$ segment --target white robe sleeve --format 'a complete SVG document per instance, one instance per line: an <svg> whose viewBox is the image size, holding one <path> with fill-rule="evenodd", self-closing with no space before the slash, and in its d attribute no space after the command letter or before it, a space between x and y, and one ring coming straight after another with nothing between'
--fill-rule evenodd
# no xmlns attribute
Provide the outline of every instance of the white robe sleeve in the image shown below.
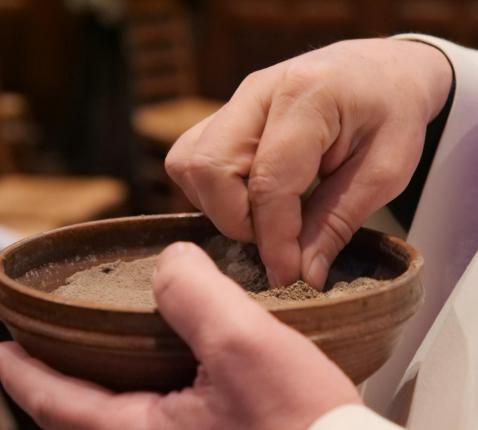
<svg viewBox="0 0 478 430"><path fill-rule="evenodd" d="M435 37L417 34L407 34L398 36L403 39L420 41L434 46L439 49L446 55L453 67L456 81L455 93L449 116L431 166L407 240L421 252L424 257L425 263L422 279L425 290L425 304L407 326L401 341L390 360L366 382L364 397L367 405L382 415L386 415L392 402L398 402L394 398L397 387L412 359L428 331L474 255L478 247L478 52Z"/></svg>
<svg viewBox="0 0 478 430"><path fill-rule="evenodd" d="M389 430L403 430L403 428L385 419L368 408L364 406L352 404L348 404L334 409L324 415L308 428L308 430Z"/></svg>
<svg viewBox="0 0 478 430"><path fill-rule="evenodd" d="M394 399L387 415L405 424L407 429L414 430L430 429L437 430L476 430L478 426L478 316L477 309L478 299L478 252L465 272L431 328L408 368L395 394Z"/></svg>
<svg viewBox="0 0 478 430"><path fill-rule="evenodd" d="M413 430L438 429L477 429L478 417L478 313L478 256L469 264L478 247L478 52L435 37L416 34L406 34L397 37L427 43L441 50L448 58L454 69L456 84L454 101L419 203L408 239L425 256L425 269L423 279L427 299L424 307L407 328L406 334L391 360L368 381L365 391L365 399L374 409ZM317 420L308 430L383 430L402 429L364 406L346 405L329 412ZM469 269L458 283L468 264ZM408 370L400 385L399 383L408 366Z"/></svg>
<svg viewBox="0 0 478 430"><path fill-rule="evenodd" d="M429 429L440 430L476 430L478 421L478 345L478 314L475 307L478 302L478 252L460 280L418 351L408 369L396 394L395 402L389 412L398 420L406 423L406 428L412 430L425 430ZM403 428L385 419L365 406L349 404L336 408L322 416L308 430L398 430Z"/></svg>

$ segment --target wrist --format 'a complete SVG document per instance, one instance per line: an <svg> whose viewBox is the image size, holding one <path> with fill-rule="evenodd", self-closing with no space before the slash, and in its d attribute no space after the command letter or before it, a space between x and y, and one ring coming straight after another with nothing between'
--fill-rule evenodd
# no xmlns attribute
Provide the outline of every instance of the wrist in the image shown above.
<svg viewBox="0 0 478 430"><path fill-rule="evenodd" d="M409 44L407 49L414 50L413 58L419 60L412 66L416 69L416 73L420 78L424 91L426 103L426 117L428 122L431 122L440 112L443 108L448 98L451 88L454 74L453 69L446 55L438 48L428 43L417 40L397 40L402 44Z"/></svg>

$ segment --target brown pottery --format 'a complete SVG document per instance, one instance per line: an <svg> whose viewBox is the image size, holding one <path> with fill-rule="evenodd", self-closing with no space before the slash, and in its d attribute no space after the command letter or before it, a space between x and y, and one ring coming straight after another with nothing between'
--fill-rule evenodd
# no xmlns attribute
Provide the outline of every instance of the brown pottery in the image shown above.
<svg viewBox="0 0 478 430"><path fill-rule="evenodd" d="M103 306L52 296L48 292L61 285L68 276L87 267L118 259L129 260L155 254L166 244L179 240L185 240L200 243L218 233L209 220L198 214L142 216L92 222L66 227L23 240L4 250L0 255L0 317L6 324L14 338L32 354L62 372L95 381L116 390L152 389L165 391L189 384L195 376L196 362L188 347L170 328L153 308ZM338 257L330 272L328 286L339 280L349 281L357 277L366 276L383 280L376 289L359 292L350 296L271 306L267 309L279 319L301 332L315 343L358 384L377 370L390 357L405 324L416 312L422 300L423 292L418 276L424 261L412 247L400 239L362 228Z"/></svg>

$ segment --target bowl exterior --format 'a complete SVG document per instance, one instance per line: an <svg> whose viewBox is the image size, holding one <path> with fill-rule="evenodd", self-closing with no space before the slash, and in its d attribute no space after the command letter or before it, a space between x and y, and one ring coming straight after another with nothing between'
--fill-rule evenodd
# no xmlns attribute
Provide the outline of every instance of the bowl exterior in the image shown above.
<svg viewBox="0 0 478 430"><path fill-rule="evenodd" d="M273 312L282 321L303 334L313 342L350 377L355 384L359 384L373 374L390 358L407 322L419 309L423 301L423 289L418 275L406 280L398 287L386 288L379 294L367 295L348 301L343 301L325 306L286 310Z"/></svg>
<svg viewBox="0 0 478 430"><path fill-rule="evenodd" d="M5 261L10 258L23 246L28 246L28 241L5 250L0 256L0 317L7 325L12 335L28 352L55 368L70 375L94 381L116 390L152 390L167 391L185 386L191 383L195 376L197 364L190 350L174 333L157 312L122 309L109 309L90 307L64 302L20 285L8 276L5 270ZM335 361L357 385L375 372L390 357L406 322L418 309L423 299L423 290L419 280L419 275L423 262L415 250L402 241L376 232L361 232L370 240L370 246L387 249L408 261L408 269L399 276L386 282L376 290L359 293L352 297L269 309L277 318L305 335ZM173 217L156 216L132 218L111 221L112 230L125 223L143 232L156 223L164 223L167 229L175 228ZM91 237L100 236L108 222L103 221L62 230L70 240L82 234L83 228L87 229ZM186 221L190 230L201 229L205 226L204 218L192 216ZM184 214L179 223L181 229L186 223ZM30 239L30 243L46 239L39 237Z"/></svg>
<svg viewBox="0 0 478 430"><path fill-rule="evenodd" d="M14 339L18 342L33 356L41 360L60 372L80 378L92 381L116 391L134 391L147 390L165 392L180 389L188 385L193 381L196 371L196 362L190 351L186 348L175 351L171 350L165 351L160 348L141 349L119 348L103 347L95 345L82 345L42 336L10 326L10 330Z"/></svg>

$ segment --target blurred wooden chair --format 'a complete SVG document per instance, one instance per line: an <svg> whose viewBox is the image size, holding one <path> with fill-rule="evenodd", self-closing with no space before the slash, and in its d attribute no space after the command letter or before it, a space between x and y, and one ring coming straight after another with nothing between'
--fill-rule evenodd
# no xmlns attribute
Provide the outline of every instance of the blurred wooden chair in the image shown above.
<svg viewBox="0 0 478 430"><path fill-rule="evenodd" d="M190 211L194 209L183 194L167 176L164 170L164 159L171 146L186 130L218 110L224 104L219 101L206 98L198 95L195 68L192 28L189 15L180 0L129 0L127 10L127 39L133 86L132 90L135 107L132 116L133 129L140 140L144 156L140 167L142 187L146 191L142 199L144 212L177 212Z"/></svg>
<svg viewBox="0 0 478 430"><path fill-rule="evenodd" d="M361 21L365 20L360 8L361 1L347 0L204 0L207 4L207 47L202 66L208 91L221 97L237 87L245 76L254 71L271 65L333 41L352 37L361 31Z"/></svg>
<svg viewBox="0 0 478 430"><path fill-rule="evenodd" d="M81 177L53 176L22 173L17 161L17 147L28 144L25 130L28 126L28 103L21 95L0 93L0 224L23 235L27 235L74 223L92 220L105 216L118 214L125 205L127 197L126 187L117 179L102 177Z"/></svg>
<svg viewBox="0 0 478 430"><path fill-rule="evenodd" d="M137 101L138 106L133 113L133 125L136 132L141 136L167 150L182 133L201 120L215 112L222 106L222 102L205 98L197 95L197 85L195 77L195 63L193 59L192 30L188 15L180 1L172 0L130 0L128 4L128 41L133 77L133 96Z"/></svg>
<svg viewBox="0 0 478 430"><path fill-rule="evenodd" d="M0 93L0 173L11 172L17 170L26 149L25 146L31 145L30 114L28 104L25 99L21 95L14 93L6 93Z"/></svg>
<svg viewBox="0 0 478 430"><path fill-rule="evenodd" d="M28 0L0 0L0 12L11 12L22 11L26 8Z"/></svg>
<svg viewBox="0 0 478 430"><path fill-rule="evenodd" d="M102 177L85 178L77 177L12 174L0 177L0 224L9 228L23 235L28 235L67 225L114 215L120 211L126 200L126 189L117 179Z"/></svg>
<svg viewBox="0 0 478 430"><path fill-rule="evenodd" d="M30 152L34 149L31 141L29 105L26 99L19 94L11 93L0 93L0 223L3 246L20 237L42 232L54 228L77 222L87 221L109 215L113 215L120 211L126 200L126 189L119 181L109 178L76 178L61 176L45 176L16 173L21 170L22 157L25 152ZM23 430L22 418L17 416L17 424L2 393L0 391L0 430ZM0 340L7 340L5 327L0 327Z"/></svg>

